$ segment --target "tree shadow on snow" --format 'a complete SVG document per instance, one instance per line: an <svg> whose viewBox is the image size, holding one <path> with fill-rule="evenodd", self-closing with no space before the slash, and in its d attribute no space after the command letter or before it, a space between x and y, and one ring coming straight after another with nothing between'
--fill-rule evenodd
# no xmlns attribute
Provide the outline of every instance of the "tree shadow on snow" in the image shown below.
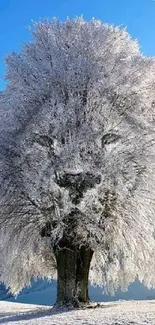
<svg viewBox="0 0 155 325"><path fill-rule="evenodd" d="M0 317L4 317L1 319L0 320L0 324L5 324L10 322L25 321L34 319L41 318L54 315L59 314L72 312L77 310L79 309L58 309L48 308L50 309L42 310L39 311L39 310L24 312L24 311L20 313L16 312L0 313ZM109 305L103 305L98 308L105 308L114 307L118 305L116 304L113 304Z"/></svg>
<svg viewBox="0 0 155 325"><path fill-rule="evenodd" d="M36 311L32 311L24 312L24 311L20 313L16 312L0 313L0 317L4 317L1 319L0 320L0 324L6 324L6 320L8 324L10 322L12 322L23 321L35 319L45 317L54 315L59 314L71 312L73 310L61 309L61 310L49 308L48 310L42 310L38 311L38 308Z"/></svg>
<svg viewBox="0 0 155 325"><path fill-rule="evenodd" d="M43 317L50 316L52 314L52 310L50 309L51 310L47 310L37 311L39 310L33 311L25 312L17 313L18 312L14 313L9 312L4 313L0 313L0 317L4 317L1 319L0 320L0 324L5 324L10 322L14 322L28 320L35 319Z"/></svg>

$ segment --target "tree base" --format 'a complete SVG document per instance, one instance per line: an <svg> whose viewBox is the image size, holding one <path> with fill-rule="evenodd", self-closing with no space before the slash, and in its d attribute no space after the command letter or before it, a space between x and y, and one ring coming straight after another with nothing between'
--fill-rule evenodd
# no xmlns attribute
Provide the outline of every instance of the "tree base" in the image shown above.
<svg viewBox="0 0 155 325"><path fill-rule="evenodd" d="M88 283L89 269L91 260L93 253L91 249L83 246L79 248L79 247L72 246L64 247L66 248L56 247L55 249L55 253L57 264L58 279L57 280L57 298L56 305L61 307L62 306L74 308L81 308L82 306L86 306L90 304L88 293Z"/></svg>
<svg viewBox="0 0 155 325"><path fill-rule="evenodd" d="M56 303L55 303L52 310L54 311L57 310L64 310L68 309L66 310L73 309L93 309L100 308L103 306L100 303L88 301L87 302L73 301L64 301Z"/></svg>

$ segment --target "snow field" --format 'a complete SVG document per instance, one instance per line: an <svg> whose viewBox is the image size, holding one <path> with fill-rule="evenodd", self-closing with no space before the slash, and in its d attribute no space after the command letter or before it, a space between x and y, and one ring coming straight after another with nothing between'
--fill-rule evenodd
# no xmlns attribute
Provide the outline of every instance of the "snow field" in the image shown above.
<svg viewBox="0 0 155 325"><path fill-rule="evenodd" d="M102 303L102 308L91 309L81 310L70 310L52 311L51 307L45 306L23 304L8 302L0 301L0 324L37 325L104 325L144 325L148 324L151 325L155 325L155 301L131 301L130 302L122 301L106 303Z"/></svg>

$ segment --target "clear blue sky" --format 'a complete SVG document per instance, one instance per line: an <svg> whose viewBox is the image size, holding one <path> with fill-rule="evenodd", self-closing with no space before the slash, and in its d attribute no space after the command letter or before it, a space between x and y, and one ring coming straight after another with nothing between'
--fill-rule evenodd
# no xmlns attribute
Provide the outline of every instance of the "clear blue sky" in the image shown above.
<svg viewBox="0 0 155 325"><path fill-rule="evenodd" d="M56 16L63 20L68 16L73 18L77 15L83 15L85 19L90 19L93 17L97 18L103 21L125 26L133 37L138 39L142 50L145 55L155 56L155 1L151 0L0 0L0 89L4 88L5 84L2 77L5 72L4 57L13 50L18 51L20 48L23 42L27 42L30 38L30 34L26 26L30 25L32 19L36 21L45 17L51 18Z"/></svg>

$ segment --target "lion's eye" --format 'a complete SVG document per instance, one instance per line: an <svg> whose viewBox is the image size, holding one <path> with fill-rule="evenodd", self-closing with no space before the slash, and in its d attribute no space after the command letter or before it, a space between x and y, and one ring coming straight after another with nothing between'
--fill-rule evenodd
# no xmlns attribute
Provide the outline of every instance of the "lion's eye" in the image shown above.
<svg viewBox="0 0 155 325"><path fill-rule="evenodd" d="M110 133L105 134L101 139L102 148L103 147L106 145L115 143L120 139L120 135L117 135L119 134L108 132Z"/></svg>
<svg viewBox="0 0 155 325"><path fill-rule="evenodd" d="M44 135L36 133L34 135L34 141L41 145L41 146L46 147L53 147L54 145L54 140L50 137L48 135Z"/></svg>
<svg viewBox="0 0 155 325"><path fill-rule="evenodd" d="M60 147L58 141L55 137L53 137L46 135L35 133L33 137L33 141L37 143L42 147L49 152L47 153L49 153L56 156L57 154L57 157L60 153L61 148Z"/></svg>

